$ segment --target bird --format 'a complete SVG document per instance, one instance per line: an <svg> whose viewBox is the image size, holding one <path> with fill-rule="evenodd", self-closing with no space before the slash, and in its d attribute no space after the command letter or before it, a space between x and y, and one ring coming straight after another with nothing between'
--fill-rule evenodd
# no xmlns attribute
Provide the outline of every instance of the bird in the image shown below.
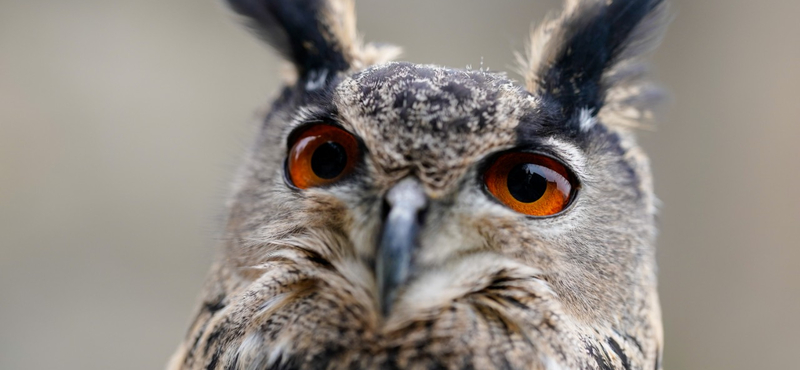
<svg viewBox="0 0 800 370"><path fill-rule="evenodd" d="M639 128L650 126L662 89L649 78L646 59L663 35L669 16L665 0L569 0L531 32L528 48L517 54L521 79L513 80L506 73L396 61L401 49L389 44L365 42L357 30L353 0L226 0L230 9L290 65L283 84L261 119L258 131L233 183L217 257L211 267L185 338L167 364L167 369L662 369L663 337L655 255L657 204L648 157L636 141Z"/></svg>

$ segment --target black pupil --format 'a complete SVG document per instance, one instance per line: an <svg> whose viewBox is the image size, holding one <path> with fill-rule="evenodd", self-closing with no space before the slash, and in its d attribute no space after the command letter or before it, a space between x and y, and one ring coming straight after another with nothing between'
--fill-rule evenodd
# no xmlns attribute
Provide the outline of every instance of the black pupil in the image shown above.
<svg viewBox="0 0 800 370"><path fill-rule="evenodd" d="M319 146L314 152L311 159L311 166L314 173L319 177L323 179L333 179L340 175L345 168L347 163L347 155L345 149L338 143L329 141Z"/></svg>
<svg viewBox="0 0 800 370"><path fill-rule="evenodd" d="M507 183L510 194L517 200L523 203L531 203L540 199L544 194L547 188L548 180L538 172L542 171L536 171L537 165L528 163L524 163L513 167L509 173Z"/></svg>

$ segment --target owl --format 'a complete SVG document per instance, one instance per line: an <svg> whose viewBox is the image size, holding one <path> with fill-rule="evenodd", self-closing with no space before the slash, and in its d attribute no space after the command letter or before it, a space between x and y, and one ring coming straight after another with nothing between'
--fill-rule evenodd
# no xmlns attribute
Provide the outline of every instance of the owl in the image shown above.
<svg viewBox="0 0 800 370"><path fill-rule="evenodd" d="M186 337L167 366L174 369L660 369L663 345L654 251L656 205L648 160L636 141L634 129L649 122L659 90L646 80L642 59L658 41L665 24L666 4L661 0L567 0L562 13L549 18L534 31L525 54L520 56L521 84L500 73L393 61L400 49L389 45L365 43L356 32L353 0L228 0L229 7L292 65L284 86L273 100L234 183L219 253L212 267Z"/></svg>

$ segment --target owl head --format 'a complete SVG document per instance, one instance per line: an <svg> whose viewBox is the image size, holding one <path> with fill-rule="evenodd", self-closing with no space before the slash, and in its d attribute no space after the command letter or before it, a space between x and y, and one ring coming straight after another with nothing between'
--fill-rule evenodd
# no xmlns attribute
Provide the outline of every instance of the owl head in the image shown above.
<svg viewBox="0 0 800 370"><path fill-rule="evenodd" d="M644 78L640 59L660 37L665 12L662 0L571 0L561 15L551 17L534 32L526 54L519 55L523 84L498 73L392 61L400 51L392 46L364 43L357 33L352 0L228 0L231 7L292 66L286 85L274 99L235 183L225 235L225 245L209 279L202 307L178 362L201 364L248 364L310 368L316 362L355 367L411 366L417 364L507 364L540 368L660 368L661 329L654 262L655 204L648 161L636 142L633 129L650 119L652 102L660 95Z"/></svg>

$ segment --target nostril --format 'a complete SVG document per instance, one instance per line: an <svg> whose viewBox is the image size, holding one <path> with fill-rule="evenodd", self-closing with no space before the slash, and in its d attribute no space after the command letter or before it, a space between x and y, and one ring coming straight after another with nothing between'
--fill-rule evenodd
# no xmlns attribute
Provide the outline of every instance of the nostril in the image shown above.
<svg viewBox="0 0 800 370"><path fill-rule="evenodd" d="M385 221L387 218L392 208L386 198L383 198L382 204L381 207L381 220Z"/></svg>
<svg viewBox="0 0 800 370"><path fill-rule="evenodd" d="M424 225L426 219L428 214L428 208L426 205L425 207L418 210L417 215L417 221L419 225Z"/></svg>

